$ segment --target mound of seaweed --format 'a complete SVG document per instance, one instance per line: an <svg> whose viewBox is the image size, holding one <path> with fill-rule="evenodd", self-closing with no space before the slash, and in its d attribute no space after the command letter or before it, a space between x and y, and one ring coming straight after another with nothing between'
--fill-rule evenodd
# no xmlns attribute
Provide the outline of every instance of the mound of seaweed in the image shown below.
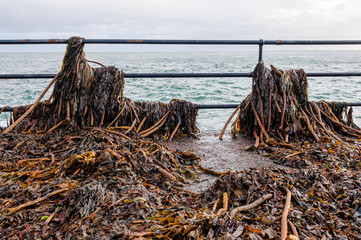
<svg viewBox="0 0 361 240"><path fill-rule="evenodd" d="M335 164L337 161L335 148L330 148L334 153L334 164L318 163L303 169L254 169L247 171L221 173L216 182L205 191L200 193L187 190L187 184L193 181L202 168L201 159L193 153L185 153L175 152L156 142L133 139L128 139L110 130L95 128L78 132L43 134L4 133L0 137L0 238L19 239L190 239L275 239L288 237L292 239L361 239L361 218L360 171L343 168ZM361 158L359 154L353 159L359 163ZM343 158L341 153L339 160Z"/></svg>
<svg viewBox="0 0 361 240"><path fill-rule="evenodd" d="M319 101L308 101L308 81L305 73L302 69L282 71L271 65L272 70L265 67L262 60L256 67L253 72L253 77L252 92L241 103L232 116L239 112L237 118L232 127L232 134L235 135L241 133L255 137L255 147L266 144L272 146L293 146L289 143L312 142L319 142L322 140L337 141L347 146L350 146L343 137L352 137L361 138L361 132L359 127L354 124L352 117L352 107L346 103Z"/></svg>
<svg viewBox="0 0 361 240"><path fill-rule="evenodd" d="M151 102L136 102L123 96L124 84L124 72L120 71L114 67L106 67L99 63L102 67L96 68L91 67L85 57L83 39L78 37L73 37L69 40L62 67L60 71L35 103L31 105L16 107L14 111L14 123L4 132L8 132L12 130L32 132L51 132L57 129L70 130L78 130L87 127L112 127L130 134L135 134L144 137L156 134L165 139L170 139L176 135L194 136L198 131L196 124L197 106L187 101L175 99L169 103ZM56 83L49 99L42 102L39 102L52 83Z"/></svg>
<svg viewBox="0 0 361 240"><path fill-rule="evenodd" d="M28 134L12 133L2 134L0 140L0 237L27 239L57 239L88 238L92 236L103 237L129 237L134 230L132 226L138 221L144 220L164 209L171 208L174 202L180 202L184 204L189 194L182 186L193 176L189 173L195 166L200 164L200 158L190 153L177 153L153 141L145 141L128 139L111 131L95 128L69 134Z"/></svg>

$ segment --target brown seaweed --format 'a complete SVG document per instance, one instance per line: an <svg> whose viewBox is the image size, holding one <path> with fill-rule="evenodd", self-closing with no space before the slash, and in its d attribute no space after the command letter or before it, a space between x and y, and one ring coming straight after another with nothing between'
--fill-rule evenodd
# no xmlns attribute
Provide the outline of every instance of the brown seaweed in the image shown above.
<svg viewBox="0 0 361 240"><path fill-rule="evenodd" d="M308 101L308 82L306 74L302 69L282 71L271 65L272 70L265 67L262 60L256 67L253 72L253 77L252 92L240 103L238 116L232 127L232 135L240 133L255 137L255 147L266 144L272 146L292 146L292 143L297 143L306 141L311 142L319 142L324 139L340 142L346 146L350 146L344 137L361 138L361 133L360 128L353 123L352 116L352 107L346 103L319 101Z"/></svg>
<svg viewBox="0 0 361 240"><path fill-rule="evenodd" d="M189 194L183 187L188 178L185 170L186 166L192 167L200 164L200 158L192 154L175 153L167 148L152 141L130 140L116 134L95 128L68 135L52 134L38 135L11 133L2 135L0 147L1 192L0 203L2 207L0 221L0 236L14 237L21 236L27 239L40 237L47 238L78 236L86 237L98 228L102 228L103 233L98 236L116 236L120 233L122 228L131 226L122 222L144 219L157 213L160 207L169 207L172 201L184 201L180 198ZM173 186L182 193L178 196L169 197L166 193L173 190ZM96 224L84 232L84 224ZM106 221L100 222L96 221L100 216L105 217ZM104 224L110 225L103 228Z"/></svg>
<svg viewBox="0 0 361 240"><path fill-rule="evenodd" d="M83 39L78 37L74 37L69 39L61 70L52 81L55 85L50 98L42 102L38 101L32 105L15 107L14 112L14 124L4 131L8 132L13 129L25 132L51 132L57 129L70 130L77 130L89 127L99 127L114 128L130 134L139 134L142 138L154 134L166 139L171 138L176 135L194 136L198 131L196 125L197 105L183 100L173 99L170 103L150 102L136 102L123 96L125 81L123 72L116 68L102 66L98 68L91 67L85 57Z"/></svg>
<svg viewBox="0 0 361 240"><path fill-rule="evenodd" d="M304 169L254 169L246 171L224 173L207 191L197 193L187 190L187 183L193 181L190 172L199 174L197 168L201 163L201 159L194 154L175 152L160 144L152 141L126 139L122 136L97 128L70 133L34 134L8 133L0 136L0 206L0 237L30 239L38 238L55 239L119 238L124 239L273 239L281 237L281 221L287 188L292 194L288 218L288 234L294 236L296 231L301 239L330 239L334 238L357 239L361 237L360 191L361 185L360 171L340 167L344 156L336 152L338 145L328 147L333 151L333 164L322 162L308 166ZM360 153L352 157L360 163ZM312 156L307 157L312 162Z"/></svg>

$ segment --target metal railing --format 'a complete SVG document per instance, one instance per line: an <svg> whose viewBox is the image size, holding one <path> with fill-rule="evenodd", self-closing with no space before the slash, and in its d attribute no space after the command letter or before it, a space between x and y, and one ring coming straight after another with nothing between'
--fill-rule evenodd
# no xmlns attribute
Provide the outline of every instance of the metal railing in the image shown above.
<svg viewBox="0 0 361 240"><path fill-rule="evenodd" d="M84 39L84 44L150 44L157 45L161 44L174 45L258 45L259 47L258 53L260 62L263 58L263 46L266 45L361 45L361 40L265 40L261 39L257 40L164 40L142 39ZM203 78L207 77L226 78L252 77L252 73L125 73L125 78ZM0 40L0 45L38 44L67 44L69 39L22 39L20 40ZM0 74L0 79L13 79L50 78L54 78L56 74ZM361 76L361 72L318 72L314 73L307 73L307 77L338 77ZM198 109L221 108L236 108L239 104L199 104ZM4 110L0 106L0 111L11 112L15 108L8 107ZM350 106L361 106L361 102L350 102Z"/></svg>

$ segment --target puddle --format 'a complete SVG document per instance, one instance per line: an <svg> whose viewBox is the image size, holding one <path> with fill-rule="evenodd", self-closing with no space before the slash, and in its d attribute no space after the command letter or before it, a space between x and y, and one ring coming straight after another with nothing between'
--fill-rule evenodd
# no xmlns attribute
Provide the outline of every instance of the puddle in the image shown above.
<svg viewBox="0 0 361 240"><path fill-rule="evenodd" d="M270 166L274 167L279 166L269 159L253 151L245 151L244 148L253 144L253 140L240 136L233 139L230 132L226 132L222 141L218 137L221 131L203 131L198 139L191 139L187 138L175 139L173 141L164 143L168 147L173 150L185 152L193 152L202 158L202 166L217 171L224 172L230 170L240 171L258 167L265 167ZM199 177L198 182L193 183L186 187L187 189L198 192L205 190L218 178L207 174L201 174Z"/></svg>

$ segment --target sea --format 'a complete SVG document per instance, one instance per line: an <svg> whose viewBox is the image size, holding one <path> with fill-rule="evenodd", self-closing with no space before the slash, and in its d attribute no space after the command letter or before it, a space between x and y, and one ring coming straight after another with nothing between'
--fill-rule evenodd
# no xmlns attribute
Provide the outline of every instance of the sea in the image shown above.
<svg viewBox="0 0 361 240"><path fill-rule="evenodd" d="M127 73L248 73L253 71L258 61L258 51L204 51L200 52L192 51L185 52L87 52L86 59L99 62L107 66L114 66ZM124 96L139 101L155 101L168 102L175 98L189 101L198 104L239 104L251 91L252 78L209 78L126 78L125 83ZM303 50L305 51L263 51L263 59L266 66L273 65L282 70L303 68L306 72L361 72L361 51ZM39 52L33 53L7 52L0 54L0 74L13 74L17 73L36 74L44 73L55 74L60 70L64 53L60 52L53 53ZM309 77L309 100L315 100L361 102L361 77ZM7 105L12 107L34 103L39 96L52 79L0 79L0 107ZM197 118L197 123L200 130L221 130L234 109L200 109ZM354 107L354 120L356 124L361 125L361 107ZM0 126L7 127L10 117L9 113L2 113L0 117ZM43 99L48 98L52 90L51 88ZM97 64L89 63L96 68Z"/></svg>

